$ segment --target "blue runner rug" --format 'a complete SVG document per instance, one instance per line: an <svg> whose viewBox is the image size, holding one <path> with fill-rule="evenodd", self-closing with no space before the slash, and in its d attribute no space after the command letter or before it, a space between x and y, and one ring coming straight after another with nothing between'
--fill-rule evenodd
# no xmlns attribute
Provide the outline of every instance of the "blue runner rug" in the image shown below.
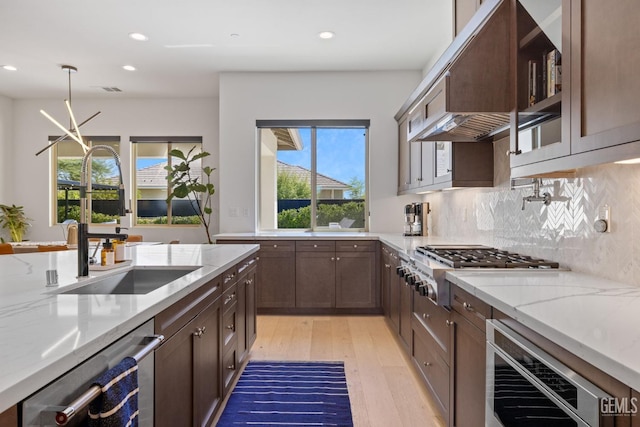
<svg viewBox="0 0 640 427"><path fill-rule="evenodd" d="M318 426L353 426L350 404L343 362L293 362L249 361L230 397L217 426L257 425Z"/></svg>

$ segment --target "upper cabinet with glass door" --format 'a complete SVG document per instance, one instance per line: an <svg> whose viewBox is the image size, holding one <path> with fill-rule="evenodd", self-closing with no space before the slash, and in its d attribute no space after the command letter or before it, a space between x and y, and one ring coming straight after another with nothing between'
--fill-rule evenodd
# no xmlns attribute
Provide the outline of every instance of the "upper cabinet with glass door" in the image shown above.
<svg viewBox="0 0 640 427"><path fill-rule="evenodd" d="M569 23L569 2L565 0L517 0L513 9L515 26L515 34L512 38L512 48L516 53L515 94L515 111L512 116L510 154L510 163L512 168L563 156L570 154L569 103L569 81L562 76L569 74L569 44L567 38Z"/></svg>

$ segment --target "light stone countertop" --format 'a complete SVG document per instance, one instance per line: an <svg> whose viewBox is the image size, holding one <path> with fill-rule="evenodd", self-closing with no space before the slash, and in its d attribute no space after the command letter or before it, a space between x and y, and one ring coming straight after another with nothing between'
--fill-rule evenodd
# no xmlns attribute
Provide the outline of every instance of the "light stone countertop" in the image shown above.
<svg viewBox="0 0 640 427"><path fill-rule="evenodd" d="M249 243L240 245L144 245L128 247L126 254L132 261L132 265L149 267L202 266L180 278L145 295L63 295L55 293L78 285L77 272L77 252L73 250L0 256L0 375L0 413L4 411L126 334L199 287L258 250L259 246ZM46 288L45 270L58 269L59 288ZM88 283L95 278L132 268L128 266L108 271L90 271L90 277L79 280Z"/></svg>
<svg viewBox="0 0 640 427"><path fill-rule="evenodd" d="M640 391L640 333L637 327L640 323L640 288L576 272L547 270L520 270L514 271L464 270L447 271L447 279L509 316L634 389Z"/></svg>

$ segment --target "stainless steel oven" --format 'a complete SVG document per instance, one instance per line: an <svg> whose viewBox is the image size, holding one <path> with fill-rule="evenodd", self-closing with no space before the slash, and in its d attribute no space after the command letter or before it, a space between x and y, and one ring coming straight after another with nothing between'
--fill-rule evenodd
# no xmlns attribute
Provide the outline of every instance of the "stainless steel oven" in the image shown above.
<svg viewBox="0 0 640 427"><path fill-rule="evenodd" d="M487 340L487 379L485 425L489 427L565 426L598 427L613 425L614 418L600 414L600 401L612 397L585 379L532 343L497 320L487 320L486 336Z"/></svg>

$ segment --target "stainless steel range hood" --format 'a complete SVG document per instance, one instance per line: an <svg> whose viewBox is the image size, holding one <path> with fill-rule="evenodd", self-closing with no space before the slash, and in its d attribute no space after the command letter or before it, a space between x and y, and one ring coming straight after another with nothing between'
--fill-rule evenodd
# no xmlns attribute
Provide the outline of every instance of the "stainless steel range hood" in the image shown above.
<svg viewBox="0 0 640 427"><path fill-rule="evenodd" d="M491 141L494 136L508 132L513 102L510 35L511 16L509 2L505 0L486 0L465 28L442 56L398 114L396 120L408 113L409 141Z"/></svg>

